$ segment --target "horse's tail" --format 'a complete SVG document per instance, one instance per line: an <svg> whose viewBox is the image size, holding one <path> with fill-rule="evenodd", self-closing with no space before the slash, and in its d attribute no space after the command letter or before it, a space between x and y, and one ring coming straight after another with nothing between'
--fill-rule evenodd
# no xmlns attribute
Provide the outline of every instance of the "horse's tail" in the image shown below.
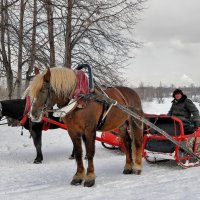
<svg viewBox="0 0 200 200"><path fill-rule="evenodd" d="M129 116L129 122L130 132L130 136L132 140L131 144L132 152L132 157L134 165L135 170L134 168L136 174L140 174L141 173L142 163L142 153L143 135L143 122L137 119L132 116ZM140 111L138 108L137 112L135 109L131 109L132 111L136 113L142 117L143 117L143 112L142 108Z"/></svg>

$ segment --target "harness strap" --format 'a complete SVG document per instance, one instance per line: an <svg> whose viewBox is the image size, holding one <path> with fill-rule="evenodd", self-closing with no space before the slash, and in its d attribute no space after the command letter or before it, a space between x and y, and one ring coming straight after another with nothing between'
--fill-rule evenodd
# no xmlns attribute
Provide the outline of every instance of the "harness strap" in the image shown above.
<svg viewBox="0 0 200 200"><path fill-rule="evenodd" d="M124 101L126 106L128 107L128 103L126 99L120 90L116 88L114 88L117 92L118 90L118 92ZM141 124L140 126L137 121L136 122L135 118L133 118L134 123L138 126L137 127L141 129L143 129L143 127L141 128ZM139 110L137 108L134 110Z"/></svg>
<svg viewBox="0 0 200 200"><path fill-rule="evenodd" d="M108 106L109 104L104 101L103 106L102 114L101 115L97 126L97 130L99 130L104 124L107 116L113 106L117 105L117 101L111 103L109 107ZM128 104L128 103L124 96L119 89L113 87L113 89L115 89L119 94L124 101L127 106ZM104 91L103 93L109 98L109 97Z"/></svg>
<svg viewBox="0 0 200 200"><path fill-rule="evenodd" d="M29 113L31 106L31 101L30 96L26 96L26 104L25 109L23 115L25 115Z"/></svg>
<svg viewBox="0 0 200 200"><path fill-rule="evenodd" d="M51 119L50 118L46 118L48 119L44 121L43 119L43 125L42 130L47 131L50 127L51 123Z"/></svg>
<svg viewBox="0 0 200 200"><path fill-rule="evenodd" d="M18 123L19 126L23 126L26 122L28 118L28 116L27 115L23 116L23 117Z"/></svg>
<svg viewBox="0 0 200 200"><path fill-rule="evenodd" d="M24 126L24 125L26 122L28 118L28 114L30 110L31 106L31 103L30 96L26 96L26 103L25 108L22 119L19 121L18 125L20 126Z"/></svg>
<svg viewBox="0 0 200 200"><path fill-rule="evenodd" d="M120 90L114 87L113 89L115 89L119 94L124 101L126 106L128 106L128 103L126 99Z"/></svg>
<svg viewBox="0 0 200 200"><path fill-rule="evenodd" d="M98 122L96 130L98 130L104 125L106 117L104 114L108 109L109 108L109 104L104 101L103 102L103 107L101 115Z"/></svg>

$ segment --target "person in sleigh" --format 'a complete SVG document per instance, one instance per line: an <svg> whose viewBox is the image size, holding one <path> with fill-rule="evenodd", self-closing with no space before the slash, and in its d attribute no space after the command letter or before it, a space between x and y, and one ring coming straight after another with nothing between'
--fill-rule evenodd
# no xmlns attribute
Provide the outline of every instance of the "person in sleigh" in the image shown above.
<svg viewBox="0 0 200 200"><path fill-rule="evenodd" d="M175 89L172 96L173 96L174 99L173 99L171 107L167 115L170 116L175 116L182 120L185 134L189 134L194 132L199 126L200 128L200 118L199 111L193 102L189 99L187 97L182 91L181 89Z"/></svg>

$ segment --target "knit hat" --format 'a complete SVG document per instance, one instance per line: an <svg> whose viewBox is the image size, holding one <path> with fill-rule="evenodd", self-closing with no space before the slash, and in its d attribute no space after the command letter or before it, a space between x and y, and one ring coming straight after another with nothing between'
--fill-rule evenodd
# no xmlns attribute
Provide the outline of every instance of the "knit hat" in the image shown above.
<svg viewBox="0 0 200 200"><path fill-rule="evenodd" d="M173 96L174 99L175 97L176 94L180 94L183 95L183 93L181 89L175 89L172 96Z"/></svg>

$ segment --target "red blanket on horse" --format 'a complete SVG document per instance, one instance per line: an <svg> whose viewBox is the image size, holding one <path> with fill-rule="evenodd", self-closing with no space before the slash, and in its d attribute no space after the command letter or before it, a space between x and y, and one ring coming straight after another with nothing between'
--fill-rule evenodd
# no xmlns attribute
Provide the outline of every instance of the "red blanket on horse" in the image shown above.
<svg viewBox="0 0 200 200"><path fill-rule="evenodd" d="M85 95L89 93L89 87L88 78L84 72L80 70L77 70L76 73L77 78L77 82L76 87L72 96L72 98L76 99L81 95Z"/></svg>

